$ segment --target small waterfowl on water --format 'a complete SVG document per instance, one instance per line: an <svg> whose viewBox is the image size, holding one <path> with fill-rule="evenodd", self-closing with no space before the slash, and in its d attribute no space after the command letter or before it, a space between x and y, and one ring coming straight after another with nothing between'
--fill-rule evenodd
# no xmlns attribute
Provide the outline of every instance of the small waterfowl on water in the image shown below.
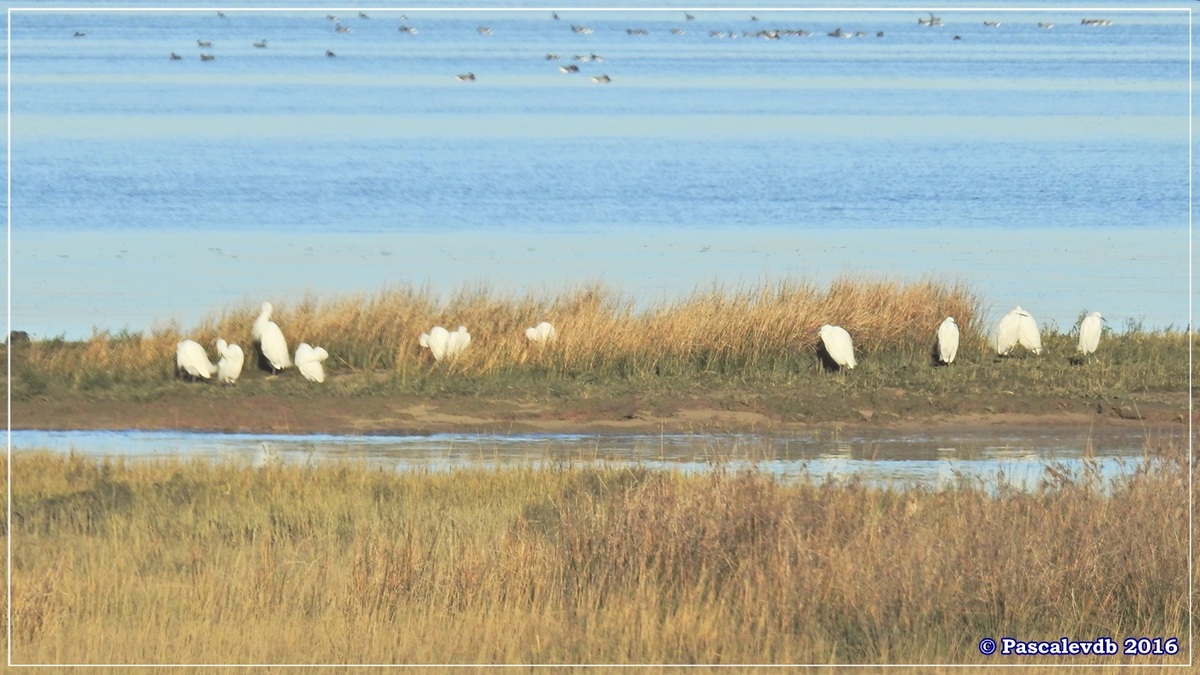
<svg viewBox="0 0 1200 675"><path fill-rule="evenodd" d="M1054 24L1049 22L1039 22L1038 25L1039 28L1048 30L1054 28Z"/></svg>
<svg viewBox="0 0 1200 675"><path fill-rule="evenodd" d="M398 28L398 32L411 35L415 35L418 34L418 30L414 27L406 25L402 25Z"/></svg>
<svg viewBox="0 0 1200 675"><path fill-rule="evenodd" d="M565 74L575 73L579 72L579 66L572 64L570 65L559 66L559 71Z"/></svg>
<svg viewBox="0 0 1200 675"><path fill-rule="evenodd" d="M559 60L560 56L554 53L547 53L544 58L548 61Z"/></svg>
<svg viewBox="0 0 1200 675"><path fill-rule="evenodd" d="M171 52L170 55L170 60L180 60L182 59L181 55L177 54L178 53Z"/></svg>
<svg viewBox="0 0 1200 675"><path fill-rule="evenodd" d="M481 26L477 28L477 32L482 35L493 35L493 30L489 27L485 26Z"/></svg>
<svg viewBox="0 0 1200 675"><path fill-rule="evenodd" d="M595 83L606 84L611 82L611 78L606 74L602 74L600 75L591 77L591 81Z"/></svg>
<svg viewBox="0 0 1200 675"><path fill-rule="evenodd" d="M351 33L353 30L348 27L344 26L339 23L335 25L335 32L340 33Z"/></svg>
<svg viewBox="0 0 1200 675"><path fill-rule="evenodd" d="M361 12L358 13L358 18L363 19L369 19L370 17L364 12L359 11Z"/></svg>
<svg viewBox="0 0 1200 675"><path fill-rule="evenodd" d="M203 48L208 47L212 47L212 42L210 41L199 40L199 38L196 42L197 46Z"/></svg>
<svg viewBox="0 0 1200 675"><path fill-rule="evenodd" d="M258 48L266 48L267 46L267 42L264 38L258 42L253 43L253 47Z"/></svg>
<svg viewBox="0 0 1200 675"><path fill-rule="evenodd" d="M200 60L203 61L211 61L215 59L215 56L211 54L201 54L200 56Z"/></svg>
<svg viewBox="0 0 1200 675"><path fill-rule="evenodd" d="M325 52L326 57L332 58L337 56L336 55L332 50L327 49Z"/></svg>
<svg viewBox="0 0 1200 675"><path fill-rule="evenodd" d="M463 82L472 82L476 80L476 76L472 72L468 72L468 73L456 75L456 80Z"/></svg>
<svg viewBox="0 0 1200 675"><path fill-rule="evenodd" d="M75 39L76 38L81 38L86 36L85 32L76 31L74 34Z"/></svg>

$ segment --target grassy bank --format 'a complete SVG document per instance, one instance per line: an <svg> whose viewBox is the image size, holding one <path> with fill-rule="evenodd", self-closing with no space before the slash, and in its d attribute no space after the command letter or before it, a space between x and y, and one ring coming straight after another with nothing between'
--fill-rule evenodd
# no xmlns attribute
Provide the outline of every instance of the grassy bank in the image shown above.
<svg viewBox="0 0 1200 675"><path fill-rule="evenodd" d="M399 475L354 464L265 468L168 461L129 464L23 453L13 459L13 654L17 662L334 663L876 663L1018 663L1012 657L982 657L975 646L983 636L1063 637L1184 636L1187 628L1187 474L1183 447L1149 448L1168 460L1102 487L1094 477L1049 471L1041 490L989 492L967 484L943 491L874 489L858 484L781 483L762 473L723 472L694 476L630 469L572 467L456 470L452 473ZM1187 649L1175 657L1108 658L1105 663L1184 663Z"/></svg>
<svg viewBox="0 0 1200 675"><path fill-rule="evenodd" d="M844 416L862 408L908 412L1004 411L1014 398L1034 401L1024 407L1039 409L1047 398L1108 400L1187 390L1187 334L1179 331L1144 331L1135 326L1105 333L1098 353L1084 362L1076 361L1074 332L1043 327L1044 356L997 359L988 344L991 326L979 326L980 301L967 287L931 281L907 284L846 278L823 288L792 282L743 290L715 289L635 312L633 299L599 287L578 289L546 298L497 296L482 290L463 292L438 305L429 291L397 288L374 295L276 305L275 317L293 348L301 341L326 347L332 356L325 364L331 377L324 387L311 386L294 373L268 380L250 364L236 387L183 383L174 379L175 343L186 336L209 345L219 336L250 349L250 331L258 306L229 309L187 330L167 326L143 335L98 333L86 341L41 340L13 345L13 400L72 395L147 401L176 391L215 399L260 394L353 396L394 395L544 402L592 401L601 406L623 407L632 398L651 408L701 396L713 407L756 410L783 420ZM826 373L817 352L817 329L826 322L844 326L853 336L860 367L848 373ZM468 350L454 363L435 363L416 339L433 325L468 326L474 338ZM945 316L955 316L964 336L957 361L948 368L934 368L930 354L936 329ZM543 348L527 342L523 329L544 319L555 323L561 337Z"/></svg>

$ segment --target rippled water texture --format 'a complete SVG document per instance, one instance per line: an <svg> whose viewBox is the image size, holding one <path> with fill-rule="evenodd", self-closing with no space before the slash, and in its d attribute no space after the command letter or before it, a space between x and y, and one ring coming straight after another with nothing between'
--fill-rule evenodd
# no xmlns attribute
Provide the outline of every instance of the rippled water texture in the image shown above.
<svg viewBox="0 0 1200 675"><path fill-rule="evenodd" d="M234 303L285 302L305 294L372 291L388 284L427 284L441 293L478 281L503 291L552 290L597 279L653 302L715 281L734 285L795 275L821 282L843 272L959 278L974 284L997 313L1019 303L1043 320L1070 327L1083 309L1103 311L1117 328L1127 319L1180 327L1188 320L1188 14L1106 11L1111 27L1081 26L1094 12L944 12L942 28L919 27L912 11L840 12L703 12L685 22L681 11L625 12L563 10L557 22L547 12L417 11L341 12L342 34L322 11L205 12L12 12L12 322L39 336L85 337L94 327L139 330L174 318L189 326L205 313ZM814 35L775 40L709 35L801 28ZM825 36L837 27L868 34L852 40ZM567 62L579 65L578 75L558 72ZM604 61L572 61L595 53Z"/></svg>
<svg viewBox="0 0 1200 675"><path fill-rule="evenodd" d="M350 459L402 471L437 471L470 466L509 467L566 463L580 465L598 462L693 472L755 468L787 479L805 475L821 480L856 476L874 485L943 487L964 478L994 487L1002 479L1012 485L1032 489L1046 477L1046 466L1078 472L1088 465L1106 479L1129 473L1144 461L1145 431L1115 429L1069 430L1048 428L1033 430L944 431L912 436L819 434L780 436L723 434L601 435L540 434L508 435L476 434L437 434L421 436L376 436L215 434L174 432L92 431L53 432L24 430L11 432L14 451L37 449L135 460L179 457L262 464L274 461L298 465Z"/></svg>

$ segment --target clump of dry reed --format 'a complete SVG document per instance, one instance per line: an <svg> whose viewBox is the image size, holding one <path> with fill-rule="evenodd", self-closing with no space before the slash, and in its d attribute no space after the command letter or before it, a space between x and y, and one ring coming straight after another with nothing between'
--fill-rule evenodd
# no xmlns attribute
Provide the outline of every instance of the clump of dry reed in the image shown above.
<svg viewBox="0 0 1200 675"><path fill-rule="evenodd" d="M302 341L325 347L332 356L326 368L397 372L402 376L428 369L433 360L418 344L418 336L438 323L452 330L463 324L472 334L472 346L454 364L442 364L445 371L488 375L530 367L562 375L708 371L809 368L814 361L818 328L825 323L842 325L854 336L856 350L865 355L890 350L927 350L942 318L954 315L967 336L975 335L979 300L966 286L927 280L915 284L844 277L823 288L804 282L786 281L754 288L699 290L679 300L635 310L635 298L598 286L581 287L551 297L501 296L481 288L463 289L439 305L429 288L396 287L371 295L275 302L274 320L281 325L292 349ZM98 333L85 342L39 341L22 347L18 365L23 373L67 379L80 388L97 388L105 383L166 378L174 372L175 343L186 336L209 346L219 337L250 348L250 328L259 310L258 305L233 308L211 316L187 332L172 324L149 331L146 335ZM545 319L559 328L557 343L541 347L528 343L523 330Z"/></svg>
<svg viewBox="0 0 1200 675"><path fill-rule="evenodd" d="M724 471L692 476L633 468L570 465L398 474L355 464L253 468L242 464L169 461L133 463L22 453L13 459L13 654L16 662L192 663L1015 663L1010 659L981 657L975 646L983 636L1039 639L1185 635L1187 627L1187 460L1184 448L1171 447L1155 462L1106 485L1093 473L1049 467L1040 489L987 489L965 481L947 490L873 488L859 483L784 482L758 471ZM1175 657L1109 658L1103 662L1183 663L1183 650Z"/></svg>

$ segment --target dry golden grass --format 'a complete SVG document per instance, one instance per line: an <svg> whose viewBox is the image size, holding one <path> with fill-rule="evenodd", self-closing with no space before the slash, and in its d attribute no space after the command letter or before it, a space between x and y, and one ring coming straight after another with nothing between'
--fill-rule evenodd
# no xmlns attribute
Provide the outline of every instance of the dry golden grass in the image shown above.
<svg viewBox="0 0 1200 675"><path fill-rule="evenodd" d="M819 327L827 322L842 325L853 334L857 351L868 354L890 349L928 349L940 321L953 314L967 338L983 344L973 321L979 312L977 297L963 285L926 281L908 284L864 279L840 279L824 289L791 280L757 288L700 290L682 299L635 312L633 298L599 286L579 288L548 298L498 296L484 289L465 289L439 305L430 289L394 288L376 294L275 303L274 320L282 326L291 348L302 342L325 347L333 357L326 367L393 371L401 376L427 368L431 358L418 344L418 336L435 325L468 327L473 339L470 349L446 370L475 374L502 372L530 364L544 370L567 375L598 371L620 374L657 370L787 368L813 361ZM208 318L186 332L174 325L157 328L144 335L98 333L82 344L38 340L24 347L21 364L25 371L53 378L66 378L87 389L92 380L113 382L168 378L174 371L175 342L188 337L210 347L219 336L250 349L250 328L259 311L258 305L233 308ZM560 338L553 346L539 348L526 341L524 329L546 319L558 327Z"/></svg>
<svg viewBox="0 0 1200 675"><path fill-rule="evenodd" d="M13 458L13 637L17 663L1017 663L1010 658L979 656L980 637L1013 635L1040 639L1184 635L1187 628L1187 451L1175 446L1152 449L1164 459L1104 487L1091 475L1048 470L1041 490L991 492L964 483L950 490L880 490L851 481L843 484L785 483L755 471L692 476L638 469L573 466L473 469L402 475L354 464L266 468L169 460L127 463L30 453ZM1182 663L1187 650L1175 657L1111 658L1105 663Z"/></svg>

